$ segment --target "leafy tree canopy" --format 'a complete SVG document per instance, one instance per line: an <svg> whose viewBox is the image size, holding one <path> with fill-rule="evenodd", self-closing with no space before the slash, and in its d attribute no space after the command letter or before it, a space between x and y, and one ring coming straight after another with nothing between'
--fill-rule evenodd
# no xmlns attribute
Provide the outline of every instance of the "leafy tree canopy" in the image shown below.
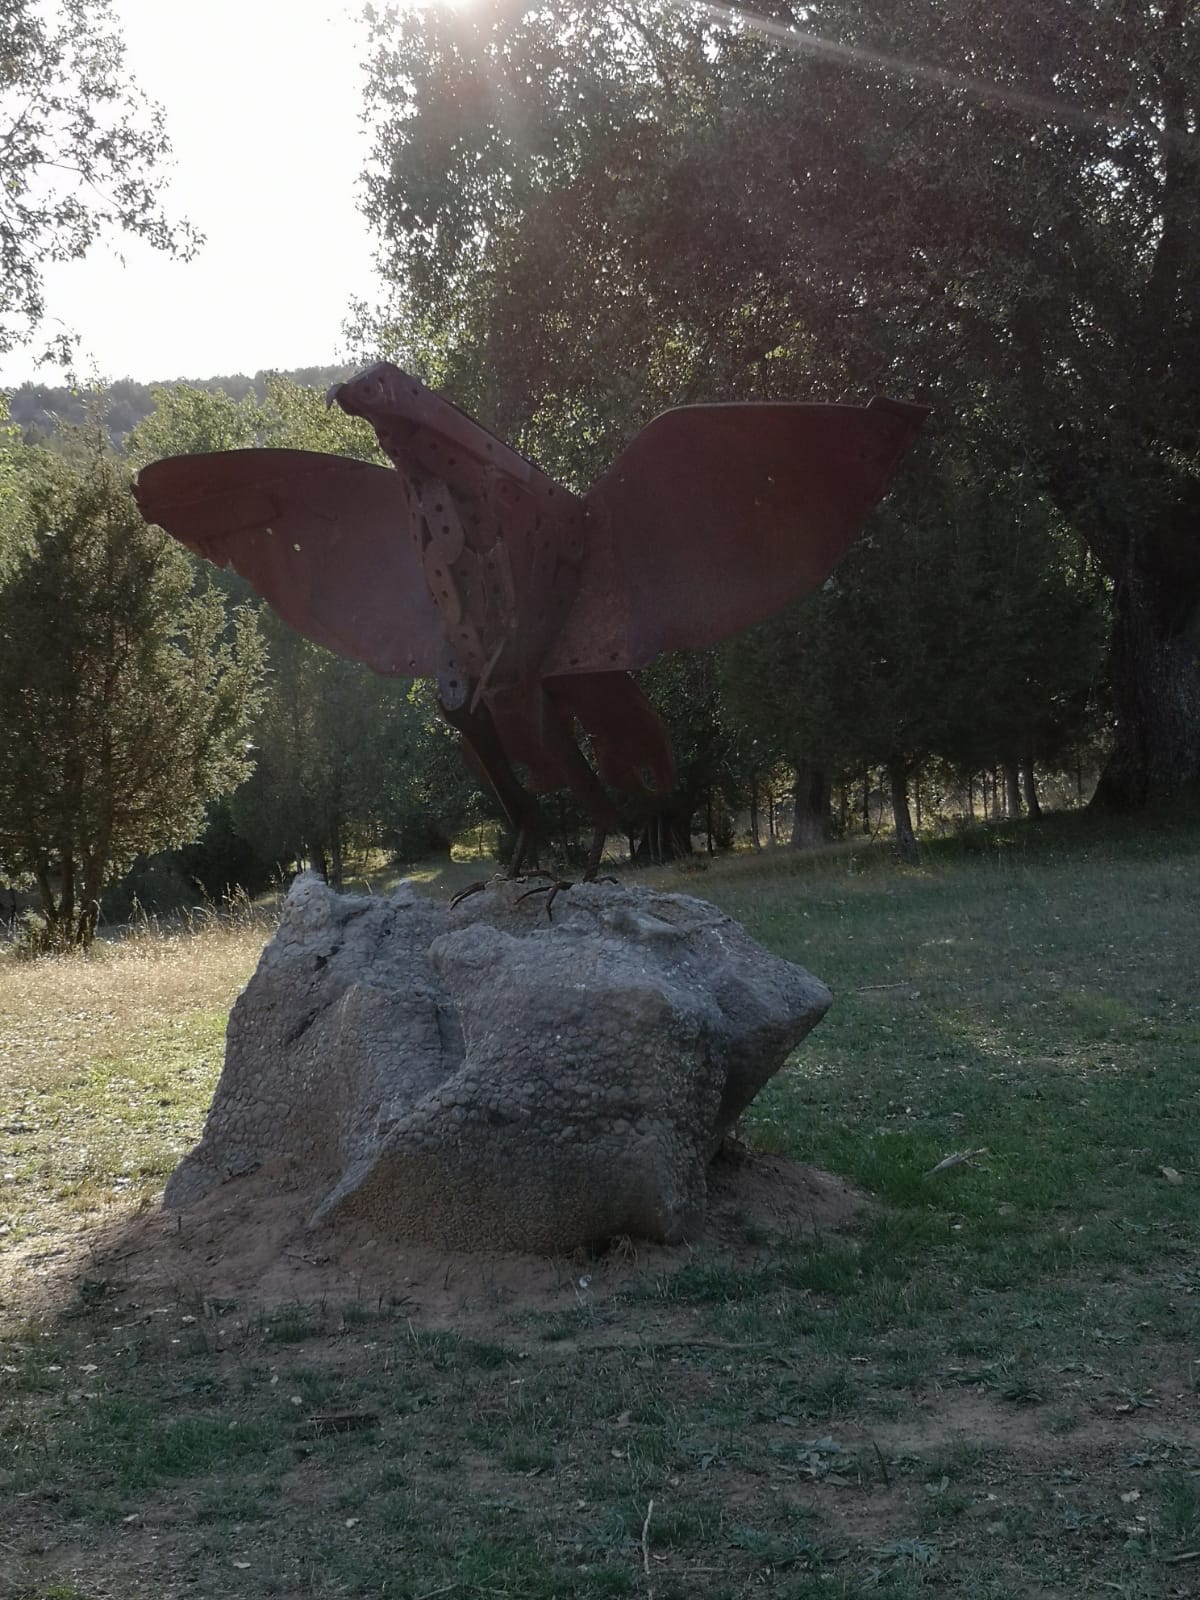
<svg viewBox="0 0 1200 1600"><path fill-rule="evenodd" d="M0 0L0 352L21 343L43 319L42 265L81 257L102 234L116 230L143 237L154 247L187 257L201 240L189 225L172 223L162 208L163 168L169 149L161 109L149 102L128 76L111 0L58 0L53 8L32 0Z"/></svg>

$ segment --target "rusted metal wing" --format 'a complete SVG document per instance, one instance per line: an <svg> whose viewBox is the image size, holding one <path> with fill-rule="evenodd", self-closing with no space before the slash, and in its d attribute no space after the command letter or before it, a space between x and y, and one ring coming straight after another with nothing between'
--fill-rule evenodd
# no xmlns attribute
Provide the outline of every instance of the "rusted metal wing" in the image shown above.
<svg viewBox="0 0 1200 1600"><path fill-rule="evenodd" d="M429 676L437 671L443 628L416 554L410 531L415 514L411 484L394 470L339 456L302 451L252 449L166 458L141 469L133 491L143 516L219 567L229 567L247 580L294 630L338 653L361 660L384 675Z"/></svg>
<svg viewBox="0 0 1200 1600"><path fill-rule="evenodd" d="M577 600L545 662L546 674L642 668L662 652L710 645L775 612L822 583L858 535L928 413L921 407L877 398L867 406L755 403L685 407L665 412L643 429L589 493L586 549Z"/></svg>

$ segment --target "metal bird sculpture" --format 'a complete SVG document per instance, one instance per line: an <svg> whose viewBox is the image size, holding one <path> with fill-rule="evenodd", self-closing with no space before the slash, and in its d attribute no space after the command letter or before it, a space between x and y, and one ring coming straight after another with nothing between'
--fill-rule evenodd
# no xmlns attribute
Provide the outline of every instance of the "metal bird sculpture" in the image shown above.
<svg viewBox="0 0 1200 1600"><path fill-rule="evenodd" d="M383 674L436 678L439 710L461 734L469 762L489 781L517 838L513 873L537 830L536 793L568 787L593 819L595 835L585 877L596 875L605 836L618 826L606 785L641 793L670 790L675 774L666 728L630 674L663 652L710 645L781 609L822 582L855 539L922 424L925 408L880 397L863 406L787 403L696 404L664 412L641 431L585 496L576 496L415 378L383 362L329 391L329 401L370 423L394 469L307 451L253 449L166 458L143 468L133 489L141 513L202 556L243 576L296 631ZM590 737L595 771L576 742L576 724Z"/></svg>

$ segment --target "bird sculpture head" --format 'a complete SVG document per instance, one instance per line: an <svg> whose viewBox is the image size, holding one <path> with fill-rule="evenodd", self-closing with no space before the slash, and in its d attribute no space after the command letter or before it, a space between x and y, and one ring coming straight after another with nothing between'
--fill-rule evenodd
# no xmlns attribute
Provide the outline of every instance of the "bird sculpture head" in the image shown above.
<svg viewBox="0 0 1200 1600"><path fill-rule="evenodd" d="M525 458L411 374L386 361L377 363L345 382L333 385L326 393L326 406L338 405L347 414L369 420L386 455L398 466L410 466L409 450L415 435L431 430L447 445L456 446L477 462L495 467L523 482L529 475L529 464Z"/></svg>

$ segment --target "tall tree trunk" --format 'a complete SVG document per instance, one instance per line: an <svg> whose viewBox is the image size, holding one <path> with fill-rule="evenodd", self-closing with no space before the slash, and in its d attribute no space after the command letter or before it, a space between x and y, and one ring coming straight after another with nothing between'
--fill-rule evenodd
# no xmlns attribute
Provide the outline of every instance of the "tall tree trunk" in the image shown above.
<svg viewBox="0 0 1200 1600"><path fill-rule="evenodd" d="M706 792L706 853L710 856L714 854L714 830L713 797L711 787Z"/></svg>
<svg viewBox="0 0 1200 1600"><path fill-rule="evenodd" d="M690 830L693 810L691 800L685 795L677 795L671 806L652 813L638 833L631 838L632 859L639 864L653 863L657 865L692 853Z"/></svg>
<svg viewBox="0 0 1200 1600"><path fill-rule="evenodd" d="M967 811L969 821L973 823L975 819L974 776L968 776L967 783Z"/></svg>
<svg viewBox="0 0 1200 1600"><path fill-rule="evenodd" d="M48 858L39 850L35 864L34 874L43 916L52 939L57 937L59 919L58 904L55 896L51 879Z"/></svg>
<svg viewBox="0 0 1200 1600"><path fill-rule="evenodd" d="M759 800L758 781L757 776L751 780L750 801L750 830L752 846L755 851L761 850L761 844L759 822Z"/></svg>
<svg viewBox="0 0 1200 1600"><path fill-rule="evenodd" d="M777 842L776 814L774 791L773 793L773 783L768 785L767 797L768 801L768 822L769 836L773 845Z"/></svg>
<svg viewBox="0 0 1200 1600"><path fill-rule="evenodd" d="M328 881L333 888L340 890L343 886L343 857L340 819L336 814L331 818L330 831L330 848Z"/></svg>
<svg viewBox="0 0 1200 1600"><path fill-rule="evenodd" d="M1022 786L1026 808L1030 818L1036 820L1041 817L1042 811L1038 794L1035 767L1032 758L1028 758L1021 764L1021 774Z"/></svg>
<svg viewBox="0 0 1200 1600"><path fill-rule="evenodd" d="M78 944L86 950L93 943L99 920L101 896L104 884L104 871L107 858L107 847L102 853L86 855L83 863L82 896L75 936Z"/></svg>
<svg viewBox="0 0 1200 1600"><path fill-rule="evenodd" d="M862 802L862 813L861 830L864 836L870 836L871 832L870 804L871 788L870 770L863 773Z"/></svg>
<svg viewBox="0 0 1200 1600"><path fill-rule="evenodd" d="M888 769L897 853L902 861L913 866L919 864L919 850L909 809L908 786L908 771L901 762L888 763Z"/></svg>
<svg viewBox="0 0 1200 1600"><path fill-rule="evenodd" d="M63 849L61 860L58 917L64 939L70 943L76 942L75 933L75 863L70 847Z"/></svg>
<svg viewBox="0 0 1200 1600"><path fill-rule="evenodd" d="M1165 600L1155 598L1149 576L1131 569L1116 591L1111 668L1117 719L1116 744L1102 773L1092 803L1103 809L1128 810L1181 796L1200 796L1200 605L1190 605L1184 618L1164 618Z"/></svg>
<svg viewBox="0 0 1200 1600"><path fill-rule="evenodd" d="M1005 809L1005 815L1009 818L1020 818L1022 809L1021 802L1019 764L1015 758L1006 758L1002 765Z"/></svg>
<svg viewBox="0 0 1200 1600"><path fill-rule="evenodd" d="M794 848L811 848L826 843L832 835L832 780L827 771L809 763L799 763L795 769L794 804L791 843Z"/></svg>

